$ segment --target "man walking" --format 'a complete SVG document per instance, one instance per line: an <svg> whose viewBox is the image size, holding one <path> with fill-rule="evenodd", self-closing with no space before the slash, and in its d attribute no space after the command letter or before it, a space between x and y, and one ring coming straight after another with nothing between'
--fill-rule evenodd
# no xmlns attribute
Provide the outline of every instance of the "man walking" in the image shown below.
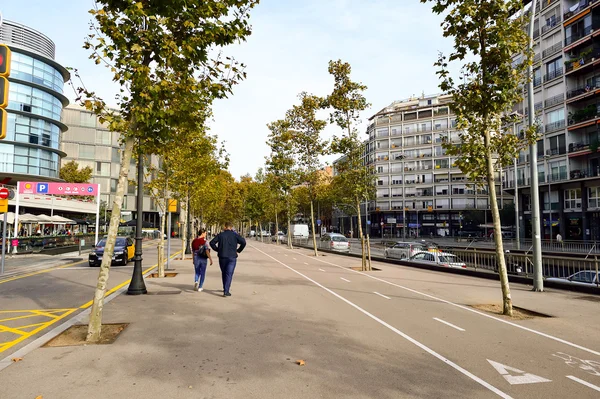
<svg viewBox="0 0 600 399"><path fill-rule="evenodd" d="M222 274L224 297L231 296L230 289L232 279L236 265L238 253L242 252L246 245L245 239L235 232L233 230L233 225L230 221L224 224L224 230L216 236L210 241L210 247L218 254L220 269L221 267Z"/></svg>

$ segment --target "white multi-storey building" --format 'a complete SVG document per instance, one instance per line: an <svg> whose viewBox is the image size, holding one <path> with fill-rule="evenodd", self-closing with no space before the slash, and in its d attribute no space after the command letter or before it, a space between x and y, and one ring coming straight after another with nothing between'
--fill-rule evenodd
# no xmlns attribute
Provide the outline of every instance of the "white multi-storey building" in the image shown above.
<svg viewBox="0 0 600 399"><path fill-rule="evenodd" d="M441 141L459 142L459 133L455 130L456 120L449 107L453 99L448 95L431 95L394 102L370 118L372 122L368 128L368 159L375 167L377 191L376 202L369 208L372 235L381 234L382 226L386 235L427 236L431 235L452 236L459 234L463 227L462 218L467 211L480 211L487 218L489 207L488 189L472 185L465 175L455 165L455 158L448 156ZM506 202L512 202L512 197L506 197L498 187L499 204L501 208Z"/></svg>
<svg viewBox="0 0 600 399"><path fill-rule="evenodd" d="M600 38L597 33L600 26L600 0L537 0L534 30L534 110L540 129L541 136L537 144L537 150L542 232L544 239L555 237L559 231L564 239L585 240L600 240L600 114ZM531 237L530 171L528 151L524 151L518 159L516 178L525 237ZM514 193L515 183L514 167L506 175L504 187L510 193ZM528 111L525 92L525 102L515 107L515 111L528 115Z"/></svg>

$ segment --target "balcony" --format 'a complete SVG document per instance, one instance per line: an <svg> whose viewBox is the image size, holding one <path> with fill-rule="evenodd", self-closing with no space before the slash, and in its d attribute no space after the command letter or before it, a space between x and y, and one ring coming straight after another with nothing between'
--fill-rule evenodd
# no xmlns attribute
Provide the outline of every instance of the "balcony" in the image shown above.
<svg viewBox="0 0 600 399"><path fill-rule="evenodd" d="M564 94L560 94L549 98L544 101L544 107L551 107L558 104L562 103L564 100Z"/></svg>
<svg viewBox="0 0 600 399"><path fill-rule="evenodd" d="M565 126L565 120L561 120L559 121L550 123L545 125L545 133L549 133L558 130L563 129Z"/></svg>
<svg viewBox="0 0 600 399"><path fill-rule="evenodd" d="M553 172L548 175L549 181L550 182L557 182L567 180L567 173L566 171L562 171L560 172Z"/></svg>
<svg viewBox="0 0 600 399"><path fill-rule="evenodd" d="M563 47L563 46L562 42L559 42L546 49L542 52L542 57L545 58L554 54L560 51Z"/></svg>
<svg viewBox="0 0 600 399"><path fill-rule="evenodd" d="M578 7L573 7L563 14L563 17L565 21L572 17L577 15L583 11L589 6L595 3L599 0L580 0L577 6Z"/></svg>
<svg viewBox="0 0 600 399"><path fill-rule="evenodd" d="M541 31L542 35L556 27L560 26L560 25L562 21L562 17L560 15L553 18L548 19L546 25L542 26L542 27Z"/></svg>
<svg viewBox="0 0 600 399"><path fill-rule="evenodd" d="M567 46L591 34L592 30L592 26L587 26L589 27L586 27L582 30L572 34L571 36L565 38L565 46Z"/></svg>
<svg viewBox="0 0 600 399"><path fill-rule="evenodd" d="M600 88L600 84L597 83L593 78L591 84L587 84L579 86L576 88L567 92L567 99L571 99L580 96L583 98L587 98L588 96L581 96L586 93L590 96L593 95L596 89ZM570 101L573 102L575 101Z"/></svg>
<svg viewBox="0 0 600 399"><path fill-rule="evenodd" d="M580 169L572 170L570 173L570 179L581 179L600 176L600 172L599 168L587 168L585 169Z"/></svg>
<svg viewBox="0 0 600 399"><path fill-rule="evenodd" d="M571 153L590 150L589 149L591 144L582 142L577 142L579 143L570 143L568 147L569 153Z"/></svg>
<svg viewBox="0 0 600 399"><path fill-rule="evenodd" d="M591 65L591 61L595 61L600 55L600 50L596 49L596 51L590 48L580 52L576 57L572 60L565 61L565 69L567 74L575 70L579 70L586 66Z"/></svg>
<svg viewBox="0 0 600 399"><path fill-rule="evenodd" d="M538 53L534 55L533 60L532 59L533 64L535 64L541 60L541 55L542 54Z"/></svg>
<svg viewBox="0 0 600 399"><path fill-rule="evenodd" d="M548 73L544 76L544 82L547 82L552 80L563 75L563 68L561 67L559 67Z"/></svg>
<svg viewBox="0 0 600 399"><path fill-rule="evenodd" d="M566 148L564 147L560 147L556 148L552 148L546 151L546 155L548 156L552 156L561 155L566 153Z"/></svg>
<svg viewBox="0 0 600 399"><path fill-rule="evenodd" d="M533 80L533 82L534 88L539 87L542 83L542 77L540 76L535 76Z"/></svg>
<svg viewBox="0 0 600 399"><path fill-rule="evenodd" d="M569 112L568 120L568 125L571 126L587 121L597 118L600 114L598 111L598 104L589 104L585 108L576 110L575 112Z"/></svg>

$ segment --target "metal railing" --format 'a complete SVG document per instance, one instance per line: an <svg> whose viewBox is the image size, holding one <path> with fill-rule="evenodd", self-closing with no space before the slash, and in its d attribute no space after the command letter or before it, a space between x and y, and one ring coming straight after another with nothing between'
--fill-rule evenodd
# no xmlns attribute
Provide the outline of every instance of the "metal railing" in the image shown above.
<svg viewBox="0 0 600 399"><path fill-rule="evenodd" d="M544 101L544 106L546 107L550 107L563 102L564 100L564 94L560 94L549 98Z"/></svg>
<svg viewBox="0 0 600 399"><path fill-rule="evenodd" d="M542 58L545 58L558 52L563 48L563 46L562 42L559 42L542 51Z"/></svg>
<svg viewBox="0 0 600 399"><path fill-rule="evenodd" d="M565 40L565 46L569 45L575 42L580 39L585 37L592 33L593 29L592 26L587 26L589 27L586 27L582 30L571 34L571 36L566 37Z"/></svg>
<svg viewBox="0 0 600 399"><path fill-rule="evenodd" d="M559 15L554 18L547 19L547 21L546 25L542 26L541 30L542 34L544 34L549 31L556 27L560 26L560 25L562 21L562 17Z"/></svg>
<svg viewBox="0 0 600 399"><path fill-rule="evenodd" d="M545 132L548 133L556 130L563 129L565 126L565 120L560 120L562 121L553 122L545 125Z"/></svg>
<svg viewBox="0 0 600 399"><path fill-rule="evenodd" d="M597 90L598 86L595 79L592 79L592 80L591 84L581 85L574 89L567 92L567 99L569 99L580 95L586 93L593 92L596 88Z"/></svg>
<svg viewBox="0 0 600 399"><path fill-rule="evenodd" d="M563 16L565 20L566 20L578 14L584 10L590 5L598 1L599 0L580 0L578 4L578 7L572 10L569 9L567 12L563 13Z"/></svg>
<svg viewBox="0 0 600 399"><path fill-rule="evenodd" d="M563 67L559 67L548 73L544 76L544 82L547 82L554 79L559 77L563 75Z"/></svg>

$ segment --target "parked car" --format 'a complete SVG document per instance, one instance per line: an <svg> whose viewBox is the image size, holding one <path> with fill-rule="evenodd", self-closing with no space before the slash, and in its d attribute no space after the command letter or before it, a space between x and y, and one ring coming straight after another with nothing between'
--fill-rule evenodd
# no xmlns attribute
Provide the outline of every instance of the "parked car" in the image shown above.
<svg viewBox="0 0 600 399"><path fill-rule="evenodd" d="M272 234L268 231L262 230L260 234L260 236L265 237L270 237L271 235Z"/></svg>
<svg viewBox="0 0 600 399"><path fill-rule="evenodd" d="M123 237L119 236L116 240L113 257L112 258L112 263L116 264L125 265L134 258L135 248L134 241L129 237ZM106 237L97 243L95 247L89 255L89 266L92 267L101 265L107 238Z"/></svg>
<svg viewBox="0 0 600 399"><path fill-rule="evenodd" d="M569 276L565 278L546 278L545 281L551 282L568 285L580 285L585 286L596 285L600 283L600 276L594 271L580 271Z"/></svg>
<svg viewBox="0 0 600 399"><path fill-rule="evenodd" d="M410 258L414 255L420 252L425 251L437 249L436 245L432 243L422 242L397 242L390 248L386 248L384 251L384 258L391 258L403 260L406 260Z"/></svg>
<svg viewBox="0 0 600 399"><path fill-rule="evenodd" d="M326 233L321 237L320 241L323 245L327 246L327 248L335 251L346 252L350 252L350 243L346 237L341 234L333 233Z"/></svg>
<svg viewBox="0 0 600 399"><path fill-rule="evenodd" d="M272 240L273 242L277 242L277 241L281 242L285 241L287 237L286 234L281 231L280 231L276 234L272 236Z"/></svg>
<svg viewBox="0 0 600 399"><path fill-rule="evenodd" d="M256 235L256 231L254 230L250 230L247 235L249 237L254 237Z"/></svg>
<svg viewBox="0 0 600 399"><path fill-rule="evenodd" d="M455 255L445 252L423 251L411 256L410 261L413 262L425 264L432 264L441 266L445 267L462 268L466 268L466 264L462 261Z"/></svg>

